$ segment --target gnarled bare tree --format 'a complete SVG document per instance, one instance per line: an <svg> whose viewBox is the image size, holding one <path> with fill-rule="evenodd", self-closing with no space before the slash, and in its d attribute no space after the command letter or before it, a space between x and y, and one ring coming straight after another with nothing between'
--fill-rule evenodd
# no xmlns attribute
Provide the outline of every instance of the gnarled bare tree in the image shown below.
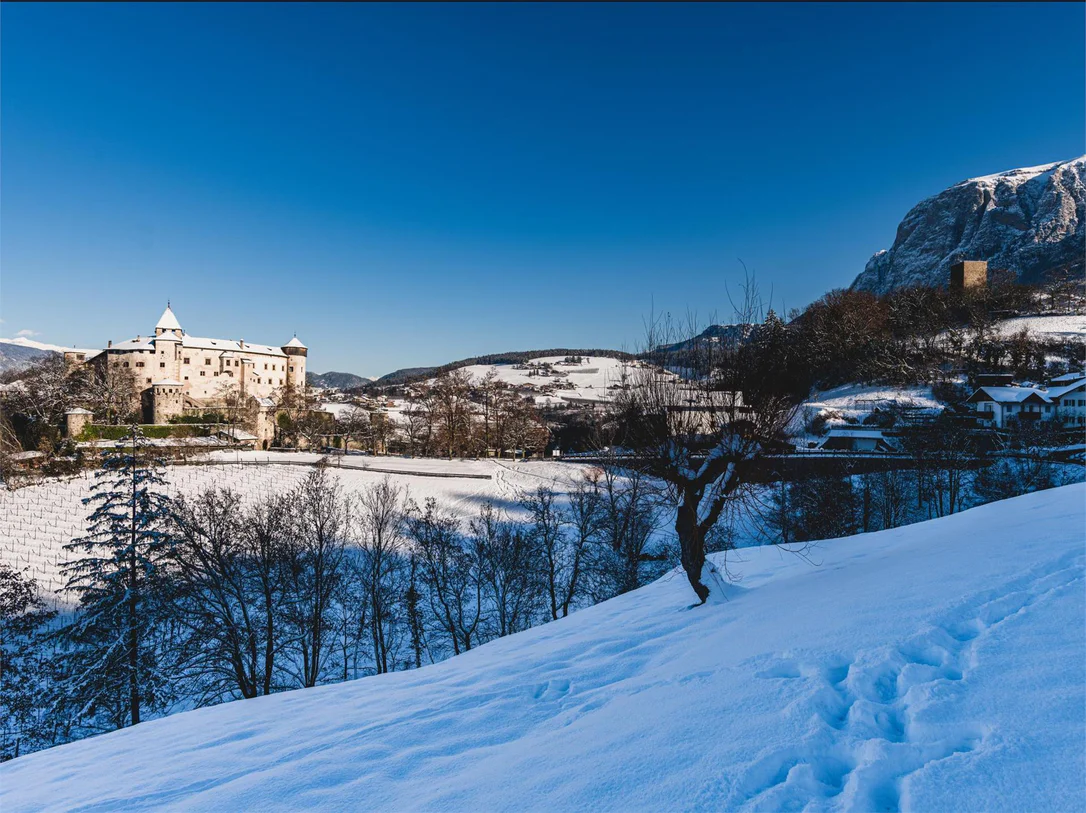
<svg viewBox="0 0 1086 813"><path fill-rule="evenodd" d="M787 328L770 312L761 324L754 323L761 309L756 293L748 286L744 303L736 308L736 325L701 327L692 316L681 324L667 316L649 320L642 362L631 371L629 385L616 396L615 414L619 443L628 453L624 463L663 480L676 510L675 531L679 541L682 566L701 603L709 597L710 591L701 578L706 559L706 540L730 500L737 498L751 468L781 438L797 400L791 369Z"/></svg>

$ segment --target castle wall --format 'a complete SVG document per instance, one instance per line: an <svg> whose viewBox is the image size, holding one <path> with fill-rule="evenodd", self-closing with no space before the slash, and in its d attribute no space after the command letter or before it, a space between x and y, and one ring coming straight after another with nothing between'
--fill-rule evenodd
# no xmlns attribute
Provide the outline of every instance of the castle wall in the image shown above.
<svg viewBox="0 0 1086 813"><path fill-rule="evenodd" d="M236 353L200 348L187 348L177 343L158 340L154 350L107 350L109 363L114 369L132 369L137 388L146 388L158 380L169 379L182 382L184 394L199 400L211 400L222 397L225 391L241 388L244 382L244 393L257 397L271 397L286 386L301 386L305 379L305 357L277 355L246 351Z"/></svg>

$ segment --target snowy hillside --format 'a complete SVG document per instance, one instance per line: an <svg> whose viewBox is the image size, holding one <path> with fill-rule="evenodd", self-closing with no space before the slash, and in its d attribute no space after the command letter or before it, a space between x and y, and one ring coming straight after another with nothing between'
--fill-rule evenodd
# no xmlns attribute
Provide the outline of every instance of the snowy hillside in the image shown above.
<svg viewBox="0 0 1086 813"><path fill-rule="evenodd" d="M610 399L609 387L618 386L632 373L634 362L608 357L584 357L581 363L565 364L561 355L531 359L524 365L472 365L462 368L475 383L480 383L489 372L493 371L498 380L516 387L530 387L539 388L551 384L555 389L554 397L602 401Z"/></svg>
<svg viewBox="0 0 1086 813"><path fill-rule="evenodd" d="M233 703L178 715L26 756L0 766L0 806L5 812L90 809L297 810L301 809L448 810L1082 810L1086 648L1083 535L1086 485L1032 494L908 528L820 543L808 558L762 547L728 563L744 580L705 607L691 609L689 584L674 573L648 587L427 668Z"/></svg>
<svg viewBox="0 0 1086 813"><path fill-rule="evenodd" d="M1069 161L1013 170L963 181L913 206L899 225L892 247L875 253L851 287L881 294L900 287L912 285L946 285L949 279L949 265L957 259L987 260L992 269L1010 269L1023 282L1037 282L1049 270L1083 266L1083 244L1086 233L1086 156Z"/></svg>

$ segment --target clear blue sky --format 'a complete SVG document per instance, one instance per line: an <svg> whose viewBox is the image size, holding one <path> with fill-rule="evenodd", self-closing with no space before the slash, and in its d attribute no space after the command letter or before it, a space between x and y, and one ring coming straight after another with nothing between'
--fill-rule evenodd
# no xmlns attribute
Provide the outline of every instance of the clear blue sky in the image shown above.
<svg viewBox="0 0 1086 813"><path fill-rule="evenodd" d="M828 289L847 285L874 251L891 245L898 221L915 202L967 177L1074 157L1084 152L1084 4L728 5L3 5L0 336L33 330L40 341L91 346L149 331L169 297L184 328L194 334L283 343L295 332L312 348L310 369L375 374L487 352L557 346L618 347L636 344L648 310L727 312L725 287L741 277L740 257L784 307L802 306Z"/></svg>

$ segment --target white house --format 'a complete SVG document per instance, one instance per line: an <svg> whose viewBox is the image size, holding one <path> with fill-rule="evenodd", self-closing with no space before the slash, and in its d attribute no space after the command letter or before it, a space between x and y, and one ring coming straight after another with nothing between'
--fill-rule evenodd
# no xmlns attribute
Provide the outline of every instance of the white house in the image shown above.
<svg viewBox="0 0 1086 813"><path fill-rule="evenodd" d="M978 388L966 402L973 404L979 420L987 426L1001 429L1015 423L1045 420L1056 421L1065 426L1086 426L1086 375L1080 374L1076 377L1064 376L1052 381L1048 387L1015 386L987 386ZM1058 382L1059 386L1050 386Z"/></svg>

